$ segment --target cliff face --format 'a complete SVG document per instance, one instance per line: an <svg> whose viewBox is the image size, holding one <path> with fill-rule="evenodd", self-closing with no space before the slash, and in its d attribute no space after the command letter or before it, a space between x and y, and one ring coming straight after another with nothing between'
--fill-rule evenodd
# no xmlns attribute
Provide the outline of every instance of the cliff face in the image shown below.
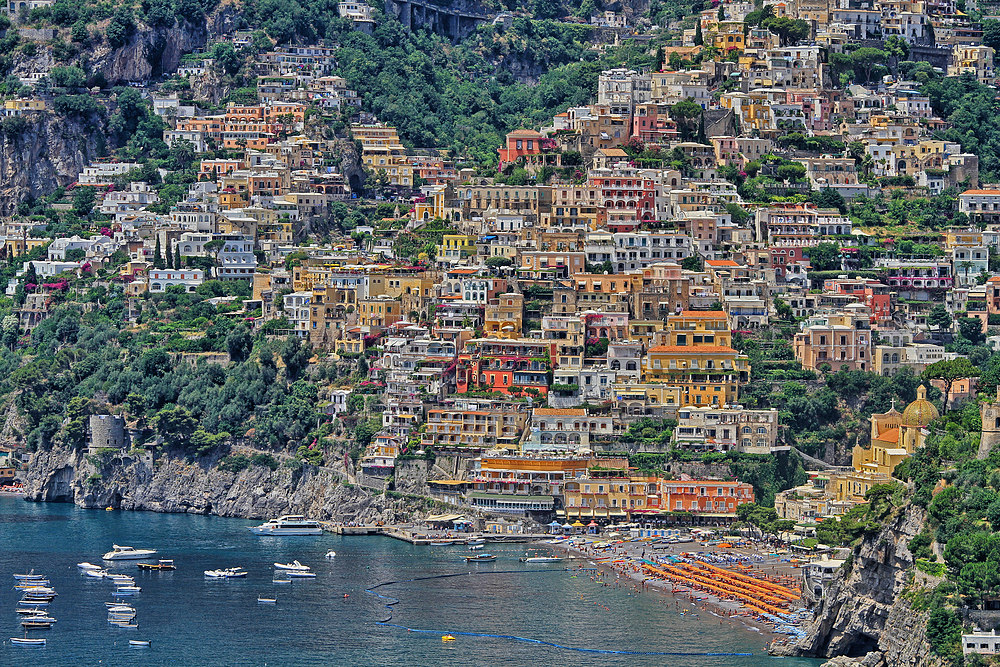
<svg viewBox="0 0 1000 667"><path fill-rule="evenodd" d="M360 488L345 485L331 472L309 466L297 470L281 467L274 471L264 467L252 466L237 473L219 470L214 459L190 463L182 458L166 456L157 459L121 457L96 466L93 458L72 450L41 451L33 455L25 481L30 501L72 502L86 508L112 507L129 510L203 514L247 518L269 518L283 514L302 514L322 520L395 523L412 518L414 508L403 501L372 494Z"/></svg>
<svg viewBox="0 0 1000 667"><path fill-rule="evenodd" d="M195 25L184 22L168 28L150 28L140 27L123 46L113 49L106 43L99 44L90 54L90 66L93 71L102 73L109 85L123 85L129 82L144 82L161 74L174 72L182 55L206 44L208 33L205 22Z"/></svg>
<svg viewBox="0 0 1000 667"><path fill-rule="evenodd" d="M798 643L778 648L775 652L782 655L818 657L844 656L858 658L868 667L922 667L936 664L930 656L925 634L927 613L915 610L903 595L908 573L913 570L913 557L906 544L921 530L923 515L918 507L909 506L878 534L865 539L853 555L849 570L845 568L816 608L816 618L804 637Z"/></svg>
<svg viewBox="0 0 1000 667"><path fill-rule="evenodd" d="M7 215L13 212L18 202L28 198L36 198L51 193L56 187L65 186L75 181L82 170L93 158L98 156L98 142L102 139L99 132L93 131L94 123L54 116L47 112L27 115L28 128L14 136L0 132L0 213Z"/></svg>

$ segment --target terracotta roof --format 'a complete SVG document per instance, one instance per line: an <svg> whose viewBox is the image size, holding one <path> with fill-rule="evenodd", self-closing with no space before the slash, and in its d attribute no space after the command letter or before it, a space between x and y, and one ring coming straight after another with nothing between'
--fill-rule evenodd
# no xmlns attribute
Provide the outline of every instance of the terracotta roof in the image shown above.
<svg viewBox="0 0 1000 667"><path fill-rule="evenodd" d="M682 311L678 317L709 319L725 319L727 316L725 311Z"/></svg>
<svg viewBox="0 0 1000 667"><path fill-rule="evenodd" d="M681 346L662 345L649 348L649 353L658 352L683 352L691 354L704 354L733 353L737 352L733 348L725 346ZM732 370L730 369L712 369L715 370ZM701 371L707 369L697 369ZM687 369L678 369L682 371Z"/></svg>
<svg viewBox="0 0 1000 667"><path fill-rule="evenodd" d="M544 416L582 416L586 415L586 410L581 408L567 409L543 408L536 408L533 414Z"/></svg>
<svg viewBox="0 0 1000 667"><path fill-rule="evenodd" d="M964 195L1000 195L1000 190L996 189L992 189L990 190L968 190L962 193Z"/></svg>
<svg viewBox="0 0 1000 667"><path fill-rule="evenodd" d="M512 137L543 137L545 136L534 130L523 129L519 129L511 132L505 136Z"/></svg>
<svg viewBox="0 0 1000 667"><path fill-rule="evenodd" d="M715 267L736 267L741 266L734 261L730 260L706 260L704 264Z"/></svg>
<svg viewBox="0 0 1000 667"><path fill-rule="evenodd" d="M881 442L897 444L899 443L900 428L890 428L880 433L876 439Z"/></svg>

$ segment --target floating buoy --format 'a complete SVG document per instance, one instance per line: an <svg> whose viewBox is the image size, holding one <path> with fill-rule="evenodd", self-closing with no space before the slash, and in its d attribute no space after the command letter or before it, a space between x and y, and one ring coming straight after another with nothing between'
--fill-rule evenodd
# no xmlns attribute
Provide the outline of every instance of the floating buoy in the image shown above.
<svg viewBox="0 0 1000 667"><path fill-rule="evenodd" d="M450 635L445 635L441 638L443 642L449 642L457 640L454 636Z"/></svg>
<svg viewBox="0 0 1000 667"><path fill-rule="evenodd" d="M349 598L349 594L345 593L343 596L345 599Z"/></svg>

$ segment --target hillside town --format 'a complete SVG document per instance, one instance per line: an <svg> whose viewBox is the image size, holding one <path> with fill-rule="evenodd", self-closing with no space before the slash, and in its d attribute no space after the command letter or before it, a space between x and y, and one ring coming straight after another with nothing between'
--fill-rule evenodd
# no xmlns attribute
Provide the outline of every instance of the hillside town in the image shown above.
<svg viewBox="0 0 1000 667"><path fill-rule="evenodd" d="M220 315L270 334L295 336L319 359L365 360L363 380L326 389L325 412L333 419L364 413L381 421L351 471L369 487L391 489L398 459L438 457L426 490L437 499L486 512L605 524L619 521L729 523L755 496L752 486L713 467L685 464L716 455L786 456L797 447L782 412L746 399L749 384L767 381L776 367L805 382L840 371L927 377L947 405L975 394L977 373L951 377L948 364L965 356L957 342L997 345L991 325L1000 324L1000 187L980 183L978 156L938 134L947 124L921 86L932 75L995 82L993 49L982 44L983 32L951 3L878 2L865 8L820 2L766 5L732 2L707 10L674 43L655 47L659 68L602 70L592 104L567 108L538 129L511 130L498 147L495 173L462 164L446 149L406 147L396 129L364 110L338 71L337 47L320 45L273 47L255 59L257 103L231 104L211 115L181 94L144 89L168 147L195 155L198 178L165 203L144 164L110 157L90 162L66 192L72 208L91 192L101 231L51 239L44 218L13 216L2 222L3 257L27 261L8 282L7 296L18 300L16 328L23 336L45 321L69 284L109 267L127 299L128 321L139 327L151 296L193 294L207 281L244 282L247 291L212 298ZM807 525L846 513L920 446L938 412L921 386L914 401L871 417L870 438L854 445L850 465L819 468L775 498L779 516ZM190 85L211 74L214 59L194 54L170 78ZM680 472L636 468L629 455L670 451ZM344 118L345 139L318 136L310 120L320 113ZM8 118L47 112L44 96L6 100ZM363 30L372 19L367 5L340 3L340 12ZM912 223L922 209L932 209L930 229Z"/></svg>

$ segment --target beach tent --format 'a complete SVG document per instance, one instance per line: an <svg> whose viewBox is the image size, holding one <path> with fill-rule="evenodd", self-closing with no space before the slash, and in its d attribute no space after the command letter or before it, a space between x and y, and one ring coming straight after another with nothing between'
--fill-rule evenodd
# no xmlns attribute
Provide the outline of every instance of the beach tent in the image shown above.
<svg viewBox="0 0 1000 667"><path fill-rule="evenodd" d="M589 534L597 534L598 530L598 524L592 520L587 526Z"/></svg>
<svg viewBox="0 0 1000 667"><path fill-rule="evenodd" d="M570 523L566 522L568 523L563 524L562 528L567 532L571 532L573 527Z"/></svg>
<svg viewBox="0 0 1000 667"><path fill-rule="evenodd" d="M557 532L562 528L562 524L557 521L552 521L548 526L550 530L548 531L553 534Z"/></svg>

